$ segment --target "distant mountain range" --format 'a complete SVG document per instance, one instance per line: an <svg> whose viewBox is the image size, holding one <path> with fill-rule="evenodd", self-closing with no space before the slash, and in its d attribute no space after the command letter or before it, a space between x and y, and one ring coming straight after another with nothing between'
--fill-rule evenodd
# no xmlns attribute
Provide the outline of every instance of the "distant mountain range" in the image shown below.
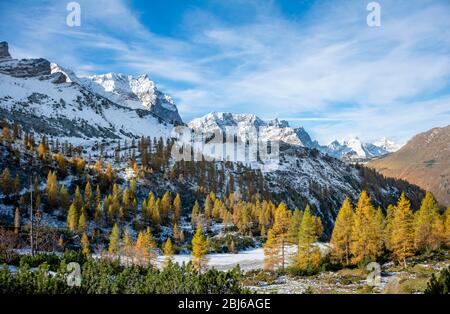
<svg viewBox="0 0 450 314"><path fill-rule="evenodd" d="M404 146L396 152L383 158L369 162L368 166L373 168L385 175L391 177L404 179L421 187L432 192L443 205L450 206L450 125L445 127L433 129L415 136Z"/></svg>
<svg viewBox="0 0 450 314"><path fill-rule="evenodd" d="M318 149L325 153L329 154L331 156L348 161L365 161L392 153L399 149L400 146L385 138L380 139L371 143L363 142L357 137L356 137L340 142L336 140L332 142L328 145L319 147Z"/></svg>
<svg viewBox="0 0 450 314"><path fill-rule="evenodd" d="M267 141L272 140L276 140L291 144L318 150L330 156L347 161L365 161L391 153L398 150L399 146L387 139L383 138L372 143L364 143L357 137L340 142L336 140L327 145L320 145L316 140L312 140L310 136L303 127L299 127L295 128L291 127L287 121L275 119L267 122L264 121L253 114L239 114L219 112L214 112L195 119L188 123L189 127L197 131L210 132L217 130L225 131L226 127L236 127L237 132L242 138L248 132L249 128L253 127L258 130L260 138Z"/></svg>

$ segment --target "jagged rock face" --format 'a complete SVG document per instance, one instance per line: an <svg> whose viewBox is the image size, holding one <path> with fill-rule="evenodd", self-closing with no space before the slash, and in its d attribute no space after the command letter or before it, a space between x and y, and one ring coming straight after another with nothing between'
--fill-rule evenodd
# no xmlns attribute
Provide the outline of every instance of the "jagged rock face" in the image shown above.
<svg viewBox="0 0 450 314"><path fill-rule="evenodd" d="M238 136L239 136L243 139L252 129L256 129L259 135L259 138L264 141L278 141L290 144L313 148L314 143L303 128L299 128L295 129L290 127L287 121L281 121L277 119L267 122L267 123L255 115L251 114L238 114L218 112L214 112L193 120L187 125L197 132L214 132L218 130L222 132L226 132L226 128L230 127L235 129Z"/></svg>
<svg viewBox="0 0 450 314"><path fill-rule="evenodd" d="M33 59L11 60L0 63L0 73L1 73L15 77L20 78L39 77L37 76L50 75L51 73L50 67L50 63L48 60L40 58L41 59Z"/></svg>
<svg viewBox="0 0 450 314"><path fill-rule="evenodd" d="M11 55L9 53L8 43L6 42L0 42L0 59L6 59L11 58Z"/></svg>
<svg viewBox="0 0 450 314"><path fill-rule="evenodd" d="M12 59L9 53L8 42L0 42L0 73L15 77L22 78L43 76L51 74L50 62L45 59L40 58L38 59L26 59L18 60Z"/></svg>
<svg viewBox="0 0 450 314"><path fill-rule="evenodd" d="M147 109L164 121L175 124L182 124L183 122L171 97L158 90L154 82L150 80L147 75L134 76L114 73L90 76L86 78L80 78L81 83L85 86L99 94L115 102L129 107L135 109Z"/></svg>

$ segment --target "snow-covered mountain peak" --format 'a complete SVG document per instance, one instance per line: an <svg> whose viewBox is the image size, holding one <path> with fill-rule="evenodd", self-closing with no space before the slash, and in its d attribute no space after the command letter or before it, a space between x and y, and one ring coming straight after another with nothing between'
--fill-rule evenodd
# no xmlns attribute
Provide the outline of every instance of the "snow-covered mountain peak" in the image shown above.
<svg viewBox="0 0 450 314"><path fill-rule="evenodd" d="M348 147L357 154L357 156L365 158L366 157L368 157L363 144L361 140L356 136L357 137L350 138L344 141L343 144L344 145Z"/></svg>
<svg viewBox="0 0 450 314"><path fill-rule="evenodd" d="M401 147L402 146L389 139L385 137L383 137L373 142L374 145L380 147L389 152L394 152L400 149Z"/></svg>
<svg viewBox="0 0 450 314"><path fill-rule="evenodd" d="M51 73L62 73L65 77L65 82L74 82L79 84L82 85L82 83L75 73L71 70L67 68L61 66L55 63L51 63L50 65Z"/></svg>
<svg viewBox="0 0 450 314"><path fill-rule="evenodd" d="M223 112L212 112L199 118L194 119L188 124L191 128L199 130L203 130L206 132L214 131L216 129L220 129L225 132L225 127L236 127L240 128L247 127L247 128L252 126L259 129L259 126L265 125L265 122L253 114L239 114Z"/></svg>
<svg viewBox="0 0 450 314"><path fill-rule="evenodd" d="M281 128L286 128L290 127L288 121L284 120L280 120L277 118L276 118L272 120L267 123L271 126L275 126Z"/></svg>
<svg viewBox="0 0 450 314"><path fill-rule="evenodd" d="M149 110L155 115L167 122L178 124L183 123L176 106L172 98L158 90L155 83L145 74L133 76L120 73L114 73L110 72L102 75L96 75L80 78L81 83L90 89L116 103L135 109L144 109Z"/></svg>
<svg viewBox="0 0 450 314"><path fill-rule="evenodd" d="M355 136L346 139L340 142L340 141L335 140L326 146L321 146L319 149L328 154L336 158L342 159L355 160L362 160L369 159L380 156L385 155L391 152L388 148L389 145L395 145L393 142L379 141L373 143L363 142L359 137Z"/></svg>
<svg viewBox="0 0 450 314"><path fill-rule="evenodd" d="M212 132L219 130L223 132L226 131L226 127L234 127L238 135L243 137L253 128L257 130L261 140L272 141L280 141L290 144L313 148L312 147L313 143L307 132L302 128L292 128L287 121L275 119L266 123L260 118L253 114L240 114L221 112L213 112L191 121L188 126L198 132Z"/></svg>

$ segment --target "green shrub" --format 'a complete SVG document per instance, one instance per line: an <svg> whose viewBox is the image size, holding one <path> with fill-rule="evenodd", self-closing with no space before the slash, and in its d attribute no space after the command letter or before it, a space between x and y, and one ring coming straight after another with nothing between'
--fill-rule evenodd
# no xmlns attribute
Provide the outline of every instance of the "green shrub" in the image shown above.
<svg viewBox="0 0 450 314"><path fill-rule="evenodd" d="M433 274L431 279L430 280L427 285L427 287L424 292L426 294L449 294L450 292L450 267L448 267L448 268L441 271L438 278Z"/></svg>
<svg viewBox="0 0 450 314"><path fill-rule="evenodd" d="M74 293L91 294L110 294L114 293L127 294L151 294L155 293L174 294L229 294L248 293L249 291L242 286L242 272L238 267L225 273L212 269L200 274L194 268L190 263L182 266L171 263L163 270L150 267L145 268L137 266L124 267L120 265L118 261L88 259L81 267L81 287L70 287L67 283L67 262L63 257L56 272L51 273L49 264L45 263L40 265L37 270L31 269L29 265L23 262L17 272L13 275L6 266L0 267L0 294L70 294Z"/></svg>

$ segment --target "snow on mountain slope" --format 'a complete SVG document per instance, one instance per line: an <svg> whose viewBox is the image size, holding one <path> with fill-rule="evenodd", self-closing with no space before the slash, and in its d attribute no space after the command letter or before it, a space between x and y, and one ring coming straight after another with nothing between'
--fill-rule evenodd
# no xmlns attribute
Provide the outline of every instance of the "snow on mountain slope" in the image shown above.
<svg viewBox="0 0 450 314"><path fill-rule="evenodd" d="M319 147L319 150L331 156L339 159L352 160L366 160L385 155L398 150L399 146L393 142L384 138L381 139L372 143L365 143L361 141L358 137L354 137L343 141L342 143L336 140L332 142L328 145Z"/></svg>
<svg viewBox="0 0 450 314"><path fill-rule="evenodd" d="M205 133L218 131L225 132L227 128L233 128L242 141L249 132L257 132L261 140L266 141L279 141L290 144L313 148L314 142L313 142L307 132L302 128L294 128L290 127L287 121L281 121L277 119L268 122L264 122L263 120L252 114L239 114L219 112L214 112L195 119L188 123L189 127L198 132L203 132Z"/></svg>
<svg viewBox="0 0 450 314"><path fill-rule="evenodd" d="M238 114L218 112L214 112L191 121L188 126L197 132L211 133L218 130L225 133L227 127L233 128L243 141L251 129L257 132L260 139L266 141L277 141L309 148L314 148L334 158L352 161L353 160L369 159L387 154L397 149L397 146L391 141L384 138L376 142L378 144L366 143L362 142L358 137L348 139L341 143L336 140L326 146L321 146L317 141L313 140L303 127L294 128L290 127L288 122L276 119L266 122L252 114Z"/></svg>
<svg viewBox="0 0 450 314"><path fill-rule="evenodd" d="M133 108L112 101L94 92L85 86L79 84L80 80L69 70L63 69L44 59L28 59L18 60L4 57L0 62L0 117L12 121L16 121L26 128L33 130L38 133L69 140L73 143L88 144L109 139L122 139L144 136L168 138L174 125L163 121L161 118L145 107ZM5 55L4 51L0 54Z"/></svg>
<svg viewBox="0 0 450 314"><path fill-rule="evenodd" d="M90 76L85 78L80 78L81 83L91 90L107 98L116 103L125 105L133 109L147 109L165 121L174 124L180 124L183 122L171 97L160 92L153 81L151 81L147 75L134 76L114 73L106 73L108 74Z"/></svg>
<svg viewBox="0 0 450 314"><path fill-rule="evenodd" d="M390 140L385 137L383 137L373 142L373 146L374 145L381 148L386 151L391 153L399 150L402 146L397 144L393 141Z"/></svg>

